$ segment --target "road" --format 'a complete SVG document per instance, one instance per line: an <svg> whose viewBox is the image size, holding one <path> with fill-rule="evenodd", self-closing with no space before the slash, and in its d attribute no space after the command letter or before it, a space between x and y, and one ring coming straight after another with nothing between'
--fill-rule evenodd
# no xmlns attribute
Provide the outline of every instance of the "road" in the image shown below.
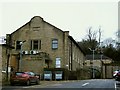
<svg viewBox="0 0 120 90"><path fill-rule="evenodd" d="M98 88L103 89L113 89L111 90L115 89L116 90L119 86L119 84L118 83L120 83L112 79L93 79L91 80L84 80L76 82L72 82L59 84L55 84L50 86L44 87L47 88L80 88L93 89L93 88L100 89ZM117 86L116 84L117 83Z"/></svg>
<svg viewBox="0 0 120 90"><path fill-rule="evenodd" d="M27 88L27 90L32 89L34 90L34 88L38 90L42 90L42 89L44 90L45 88L48 89L60 88L64 89L68 88L66 89L79 89L83 90L81 89L85 90L88 89L92 90L90 89L96 90L100 89L101 90L108 90L106 89L113 90L120 90L119 86L120 88L120 82L116 81L113 79L91 79L89 80L83 80L77 81L63 82L51 84L45 85L38 85L24 86L7 86L3 87L3 89L1 90L8 90L8 88L12 90L22 90Z"/></svg>

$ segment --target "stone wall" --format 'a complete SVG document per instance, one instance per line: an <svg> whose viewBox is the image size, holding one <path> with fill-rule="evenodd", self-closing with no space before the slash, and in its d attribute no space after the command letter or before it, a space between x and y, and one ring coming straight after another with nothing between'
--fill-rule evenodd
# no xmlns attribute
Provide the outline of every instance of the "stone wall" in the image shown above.
<svg viewBox="0 0 120 90"><path fill-rule="evenodd" d="M2 45L0 45L0 73L1 71L0 76L0 82L2 82Z"/></svg>
<svg viewBox="0 0 120 90"><path fill-rule="evenodd" d="M71 43L70 45L71 41L73 45L72 46L73 51L72 54L71 52L72 56L71 60L73 60L72 64L73 69L76 70L76 68L82 67L83 65L84 55L82 51L73 43L73 41L68 38L69 34L69 31L63 31L60 29L45 21L41 17L37 16L35 17L34 17L27 23L11 34L11 44L16 47L16 41L25 41L23 40L27 41L23 43L22 50L25 51L31 51L31 40L39 40L41 41L41 45L39 49L35 51L42 52L44 52L48 54L49 54L49 58L50 64L49 68L55 68L56 66L56 58L59 58L61 63L60 64L60 68L69 68L65 66L68 65L69 65L70 57L71 57L70 53L70 49ZM44 67L45 59L40 60L36 61L26 59L26 58L24 55L22 58L23 60L22 69L28 69L33 70L33 68L35 72L41 72ZM56 49L52 49L52 41L53 39L57 39L58 41L58 48ZM19 54L20 50L16 50L16 48L10 53L15 54ZM29 59L29 56L28 57ZM36 69L38 70L35 70Z"/></svg>

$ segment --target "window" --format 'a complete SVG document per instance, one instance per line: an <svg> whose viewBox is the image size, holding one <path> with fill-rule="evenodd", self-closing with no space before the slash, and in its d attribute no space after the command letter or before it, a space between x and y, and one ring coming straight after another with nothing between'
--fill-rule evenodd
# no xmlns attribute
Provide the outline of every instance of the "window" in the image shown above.
<svg viewBox="0 0 120 90"><path fill-rule="evenodd" d="M39 46L38 40L34 40L33 43L33 47L34 49L38 49L38 44Z"/></svg>
<svg viewBox="0 0 120 90"><path fill-rule="evenodd" d="M56 68L61 68L61 58L56 58Z"/></svg>
<svg viewBox="0 0 120 90"><path fill-rule="evenodd" d="M16 50L20 50L21 48L20 42L22 41L16 41Z"/></svg>
<svg viewBox="0 0 120 90"><path fill-rule="evenodd" d="M53 40L52 41L52 49L57 49L58 47L58 41L59 40L55 39Z"/></svg>
<svg viewBox="0 0 120 90"><path fill-rule="evenodd" d="M41 40L31 40L31 50L37 50L41 49Z"/></svg>

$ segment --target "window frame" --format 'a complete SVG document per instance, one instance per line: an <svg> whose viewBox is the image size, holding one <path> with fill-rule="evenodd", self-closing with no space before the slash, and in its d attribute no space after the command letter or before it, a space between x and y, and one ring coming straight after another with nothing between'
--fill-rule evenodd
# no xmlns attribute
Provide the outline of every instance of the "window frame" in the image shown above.
<svg viewBox="0 0 120 90"><path fill-rule="evenodd" d="M58 49L58 39L52 39L52 50L54 50Z"/></svg>
<svg viewBox="0 0 120 90"><path fill-rule="evenodd" d="M20 42L22 41L17 40L16 43L16 50L20 50L21 48ZM19 43L19 44L18 45L18 43Z"/></svg>
<svg viewBox="0 0 120 90"><path fill-rule="evenodd" d="M33 49L35 50L39 49L39 41L37 40L33 40Z"/></svg>
<svg viewBox="0 0 120 90"><path fill-rule="evenodd" d="M55 68L61 68L61 58L60 57L56 57L55 62Z"/></svg>
<svg viewBox="0 0 120 90"><path fill-rule="evenodd" d="M31 40L30 43L30 49L33 50L40 50L41 48L41 40L35 39L33 40ZM35 46L35 41L37 41L37 44ZM36 47L37 47L37 48L36 49Z"/></svg>

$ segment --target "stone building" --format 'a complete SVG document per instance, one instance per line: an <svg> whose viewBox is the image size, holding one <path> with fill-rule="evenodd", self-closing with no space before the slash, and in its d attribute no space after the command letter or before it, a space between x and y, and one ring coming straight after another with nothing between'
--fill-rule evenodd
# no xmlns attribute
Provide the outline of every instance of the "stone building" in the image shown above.
<svg viewBox="0 0 120 90"><path fill-rule="evenodd" d="M8 35L7 36L8 42L10 42L10 45L14 46L16 48L11 50L10 61L10 66L14 67L14 70L19 71L33 71L40 74L43 74L44 70L44 68L53 68L62 69L60 68L66 69L70 71L76 71L76 69L81 68L83 68L83 63L85 59L85 55L81 48L80 47L72 37L72 36L69 35L69 31L64 31L43 20L44 19L39 16L35 16L27 23L12 33Z"/></svg>
<svg viewBox="0 0 120 90"><path fill-rule="evenodd" d="M2 45L0 45L0 73L1 71L0 76L0 82L2 82Z"/></svg>
<svg viewBox="0 0 120 90"><path fill-rule="evenodd" d="M6 76L7 62L7 49L5 44L0 44L0 63L1 69L0 67L1 72L0 77L1 82L6 80Z"/></svg>
<svg viewBox="0 0 120 90"><path fill-rule="evenodd" d="M100 72L101 76L101 78L112 78L113 72L112 59L108 57L103 55L98 55L100 54L96 55L95 53L94 57L94 61L93 59L93 55L86 55L85 66L94 68L94 70L95 68L94 73L96 70Z"/></svg>
<svg viewBox="0 0 120 90"><path fill-rule="evenodd" d="M13 47L14 49L14 47L9 46L5 44L0 44L0 68L1 72L0 77L0 82L4 81L3 82L6 80L8 80L10 75L11 66L10 65L10 51Z"/></svg>

